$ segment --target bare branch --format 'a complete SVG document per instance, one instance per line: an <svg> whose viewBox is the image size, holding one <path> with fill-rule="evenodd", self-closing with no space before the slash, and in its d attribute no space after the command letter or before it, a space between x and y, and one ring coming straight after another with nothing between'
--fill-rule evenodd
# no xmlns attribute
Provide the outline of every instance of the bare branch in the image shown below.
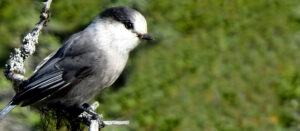
<svg viewBox="0 0 300 131"><path fill-rule="evenodd" d="M129 121L102 121L102 114L99 115L100 120L98 120L94 118L92 118L92 116L86 112L84 112L78 116L81 118L86 120L84 121L89 121L90 125L89 123L89 131L98 131L99 129L105 127L103 126L119 125L129 125ZM95 102L90 106L91 108L91 112L94 112L99 105L99 104L97 101Z"/></svg>
<svg viewBox="0 0 300 131"><path fill-rule="evenodd" d="M89 131L98 131L99 129L99 124L97 120L91 120L91 123L89 127Z"/></svg>
<svg viewBox="0 0 300 131"><path fill-rule="evenodd" d="M105 126L112 125L128 125L131 123L127 120L125 121L104 121Z"/></svg>
<svg viewBox="0 0 300 131"><path fill-rule="evenodd" d="M103 121L103 122L105 126L118 125L129 125L130 122L128 121ZM89 127L89 131L98 131L100 126L98 125L100 125L98 121L96 120L91 120L91 123Z"/></svg>

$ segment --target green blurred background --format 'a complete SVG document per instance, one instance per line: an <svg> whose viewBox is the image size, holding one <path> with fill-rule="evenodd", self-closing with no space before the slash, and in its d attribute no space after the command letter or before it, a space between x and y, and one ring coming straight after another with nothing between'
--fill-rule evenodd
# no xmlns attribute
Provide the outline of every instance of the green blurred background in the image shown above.
<svg viewBox="0 0 300 131"><path fill-rule="evenodd" d="M146 18L148 22L148 31L157 39L149 43L142 43L132 54L126 69L115 85L101 93L94 99L101 102L97 112L103 113L105 120L131 120L130 126L107 127L103 130L128 131L138 130L151 131L180 131L184 130L191 131L197 131L201 130L210 131L223 130L227 131L254 130L300 130L300 109L299 105L300 95L300 34L300 1L292 0L170 0L54 0L51 6L51 20L40 37L37 52L27 62L27 75L30 76L33 68L42 58L59 48L64 41L72 34L81 30L90 23L95 16L101 11L112 6L123 5L138 9ZM43 6L39 0L0 0L0 71L2 71L12 49L20 46L22 37L31 30L39 19L39 15ZM18 108L14 110L0 124L0 130L41 130L40 117L37 112L28 108ZM0 106L4 106L14 94L11 84L0 74Z"/></svg>

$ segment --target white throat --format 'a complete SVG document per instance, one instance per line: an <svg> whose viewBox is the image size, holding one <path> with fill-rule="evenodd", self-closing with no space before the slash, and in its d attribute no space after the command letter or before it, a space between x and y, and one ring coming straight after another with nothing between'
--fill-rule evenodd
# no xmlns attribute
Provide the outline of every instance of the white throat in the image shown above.
<svg viewBox="0 0 300 131"><path fill-rule="evenodd" d="M139 41L139 39L136 34L132 32L132 31L125 28L123 24L115 21L111 19L97 19L97 18L84 30L92 34L93 35L100 48L107 49L111 49L117 51L121 53L128 53L132 50L138 45Z"/></svg>

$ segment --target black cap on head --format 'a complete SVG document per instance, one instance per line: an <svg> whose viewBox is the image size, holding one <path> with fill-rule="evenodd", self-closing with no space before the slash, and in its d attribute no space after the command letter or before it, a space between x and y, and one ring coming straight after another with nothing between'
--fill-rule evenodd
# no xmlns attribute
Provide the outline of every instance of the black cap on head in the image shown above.
<svg viewBox="0 0 300 131"><path fill-rule="evenodd" d="M133 9L127 7L121 6L116 6L118 7L113 7L106 10L99 14L100 18L111 18L119 22L124 24L125 27L129 30L133 30L133 33L136 33L137 35L140 39L149 40L153 40L153 38L149 35L147 33L146 21L145 19L140 13Z"/></svg>
<svg viewBox="0 0 300 131"><path fill-rule="evenodd" d="M132 23L133 19L133 18L132 14L136 11L132 9L127 7L121 6L117 6L119 7L113 7L106 10L100 14L100 17L103 18L113 18L113 19L122 23L128 23L128 22Z"/></svg>

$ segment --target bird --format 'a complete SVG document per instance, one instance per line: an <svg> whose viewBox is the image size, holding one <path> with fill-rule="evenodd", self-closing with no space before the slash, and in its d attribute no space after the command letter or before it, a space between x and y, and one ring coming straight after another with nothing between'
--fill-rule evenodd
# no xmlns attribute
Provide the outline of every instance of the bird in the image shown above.
<svg viewBox="0 0 300 131"><path fill-rule="evenodd" d="M145 18L138 10L123 6L118 6L109 8L98 14L90 24L83 30L70 36L68 40L59 49L48 56L38 64L32 76L27 80L20 84L20 92L19 90L5 108L0 111L0 118L1 120L4 116L18 105L22 107L31 105L41 107L53 104L54 105L58 103L64 107L78 107L81 109L86 110L83 106L97 94L107 87L111 86L117 79L125 67L131 51L139 45L142 40L154 40L147 32L147 23Z"/></svg>

